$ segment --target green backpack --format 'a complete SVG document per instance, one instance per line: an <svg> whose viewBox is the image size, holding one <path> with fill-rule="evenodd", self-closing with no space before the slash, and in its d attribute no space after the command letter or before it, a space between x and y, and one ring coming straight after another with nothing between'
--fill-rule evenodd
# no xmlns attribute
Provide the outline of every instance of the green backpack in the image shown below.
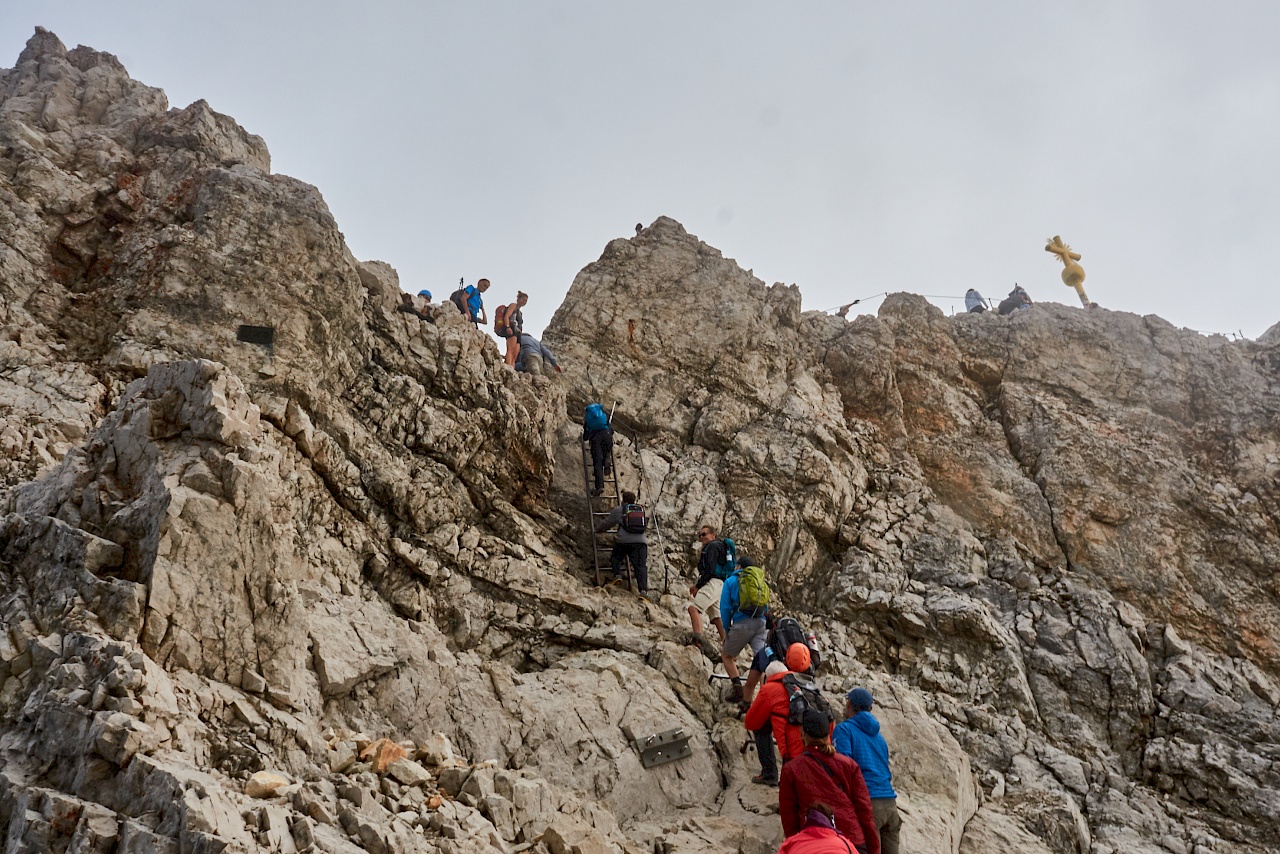
<svg viewBox="0 0 1280 854"><path fill-rule="evenodd" d="M757 566L748 566L738 570L739 590L739 610L759 616L768 606L771 598L771 591L765 579L764 570Z"/></svg>

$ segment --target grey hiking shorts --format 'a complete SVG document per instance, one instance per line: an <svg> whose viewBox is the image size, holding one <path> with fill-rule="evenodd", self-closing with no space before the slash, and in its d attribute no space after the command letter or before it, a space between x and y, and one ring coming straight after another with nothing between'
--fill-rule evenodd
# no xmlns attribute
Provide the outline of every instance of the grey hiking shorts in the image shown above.
<svg viewBox="0 0 1280 854"><path fill-rule="evenodd" d="M767 637L766 621L763 617L743 619L735 623L728 629L723 648L723 654L735 659L745 647L750 646L753 655L766 645Z"/></svg>

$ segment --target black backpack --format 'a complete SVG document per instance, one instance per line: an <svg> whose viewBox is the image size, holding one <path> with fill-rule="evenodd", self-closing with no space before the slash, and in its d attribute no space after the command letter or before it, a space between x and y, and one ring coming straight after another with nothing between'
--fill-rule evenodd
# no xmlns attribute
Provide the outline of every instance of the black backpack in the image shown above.
<svg viewBox="0 0 1280 854"><path fill-rule="evenodd" d="M811 677L793 673L789 673L783 677L782 683L788 694L789 702L788 725L802 726L805 711L811 708L823 713L829 722L833 722L835 718L830 706Z"/></svg>
<svg viewBox="0 0 1280 854"><path fill-rule="evenodd" d="M462 314L469 318L470 314L466 304L468 296L466 292L466 287L460 279L460 287L451 294L449 298L457 307Z"/></svg>
<svg viewBox="0 0 1280 854"><path fill-rule="evenodd" d="M645 532L647 525L647 520L643 506L638 504L626 504L624 510L620 525L621 529L627 532L635 534L641 534Z"/></svg>
<svg viewBox="0 0 1280 854"><path fill-rule="evenodd" d="M785 661L786 653L794 643L808 644L806 636L798 621L790 617L785 617L777 620L774 626L774 648L778 650L781 659ZM815 673L819 661L814 650L810 647L811 661L811 668Z"/></svg>

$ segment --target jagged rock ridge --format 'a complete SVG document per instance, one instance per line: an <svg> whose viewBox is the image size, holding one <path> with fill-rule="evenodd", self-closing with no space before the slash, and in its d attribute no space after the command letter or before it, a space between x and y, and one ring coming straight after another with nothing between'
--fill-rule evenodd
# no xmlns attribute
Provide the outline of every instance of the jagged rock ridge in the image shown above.
<svg viewBox="0 0 1280 854"><path fill-rule="evenodd" d="M37 32L13 69L0 73L0 442L8 453L0 511L0 821L9 851L300 850L773 850L779 833L767 790L749 785L740 725L707 685L708 662L678 642L685 619L678 596L655 605L586 586L577 426L570 420L589 394L621 399L629 432L617 452L626 477L641 486L668 533L654 567L688 565L683 535L705 520L721 523L767 562L786 604L822 635L836 690L867 683L881 701L913 851L1267 851L1278 845L1277 684L1277 344L1206 339L1151 318L1042 305L1015 318L946 316L905 294L853 322L802 311L796 288L765 285L667 219L613 244L578 276L546 336L567 364L562 382L511 375L491 342L447 310L432 324L395 311L399 282L386 264L355 261L315 189L271 172L265 144L202 102L170 111L161 92L131 81L115 58ZM678 726L694 733L691 759L645 771L623 733ZM235 341L240 323L275 326L273 352ZM265 800L244 794L252 774L281 772L289 782Z"/></svg>

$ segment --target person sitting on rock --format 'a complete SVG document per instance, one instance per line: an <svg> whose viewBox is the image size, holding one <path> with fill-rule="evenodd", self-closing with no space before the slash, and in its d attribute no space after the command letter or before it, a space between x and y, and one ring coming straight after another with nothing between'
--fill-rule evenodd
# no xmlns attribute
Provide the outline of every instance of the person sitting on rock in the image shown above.
<svg viewBox="0 0 1280 854"><path fill-rule="evenodd" d="M810 650L804 643L795 643L786 651L786 663L772 662L765 668L765 683L747 712L744 721L745 728L754 735L762 772L752 778L752 782L773 786L778 785L779 779L772 742L776 740L784 764L800 755L804 747L800 726L788 724L790 713L790 696L783 681L788 674L805 674L811 666Z"/></svg>
<svg viewBox="0 0 1280 854"><path fill-rule="evenodd" d="M819 802L809 806L800 830L797 834L785 839L776 854L852 854L859 850L836 828L834 810L829 806Z"/></svg>
<svg viewBox="0 0 1280 854"><path fill-rule="evenodd" d="M754 560L746 556L740 556L737 562L738 569L723 583L720 602L720 613L726 628L726 636L722 646L721 657L727 675L733 684L727 699L732 703L743 700L742 680L736 665L736 659L743 649L749 646L755 655L766 645L767 633L765 616L768 611L767 607L742 607L740 593L740 577L745 569L759 566Z"/></svg>
<svg viewBox="0 0 1280 854"><path fill-rule="evenodd" d="M688 644L694 646L702 646L702 626L701 615L705 612L710 622L718 632L720 644L723 645L726 636L719 608L721 593L726 574L723 568L727 558L725 541L716 536L716 529L710 525L703 525L698 532L701 549L698 565L698 577L688 590L694 601L688 607L692 631Z"/></svg>
<svg viewBox="0 0 1280 854"><path fill-rule="evenodd" d="M981 313L987 310L984 299L976 289L971 288L966 291L965 297L966 311L969 313Z"/></svg>
<svg viewBox="0 0 1280 854"><path fill-rule="evenodd" d="M524 333L519 336L519 355L516 365L516 371L537 375L552 376L556 373L561 373L562 369L552 353L545 345L528 333Z"/></svg>
<svg viewBox="0 0 1280 854"><path fill-rule="evenodd" d="M896 793L892 785L892 776L889 766L889 753L886 741L880 733L880 723L870 712L874 702L871 692L859 686L847 694L844 719L834 728L833 743L838 753L852 758L860 768L870 796L883 854L898 854L901 822L896 805Z"/></svg>
<svg viewBox="0 0 1280 854"><path fill-rule="evenodd" d="M1015 284L1015 288L1011 291L1007 297L998 304L998 313L1002 315L1008 315L1019 309L1029 308L1033 303L1027 292L1019 285Z"/></svg>
<svg viewBox="0 0 1280 854"><path fill-rule="evenodd" d="M855 761L836 752L830 741L831 721L825 714L812 707L804 712L802 726L803 753L782 766L779 789L779 806L784 835L789 838L800 833L808 805L816 803L828 804L832 808L836 827L861 854L880 854L880 843L869 795L861 771Z"/></svg>
<svg viewBox="0 0 1280 854"><path fill-rule="evenodd" d="M635 578L637 592L647 597L647 539L645 531L648 526L647 516L636 502L635 493L628 491L622 491L622 503L612 509L596 527L596 532L601 534L617 526L616 540L611 553L611 566L615 580L623 578L623 561L628 562ZM634 513L637 508L641 512L637 521Z"/></svg>

